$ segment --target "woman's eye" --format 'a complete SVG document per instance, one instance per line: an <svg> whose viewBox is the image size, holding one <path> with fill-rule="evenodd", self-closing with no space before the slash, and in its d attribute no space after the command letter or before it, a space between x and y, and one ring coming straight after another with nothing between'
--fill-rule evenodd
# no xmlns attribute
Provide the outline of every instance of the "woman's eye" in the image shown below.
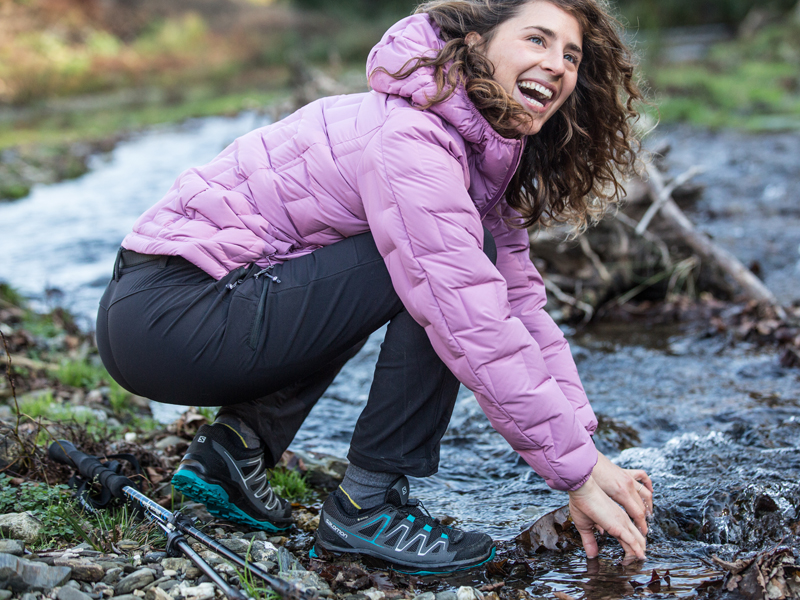
<svg viewBox="0 0 800 600"><path fill-rule="evenodd" d="M573 63L577 65L579 61L577 57L573 55L568 54L563 57L568 61Z"/></svg>
<svg viewBox="0 0 800 600"><path fill-rule="evenodd" d="M537 36L534 36L529 38L529 40L538 45L543 45L544 43L543 39L542 38Z"/></svg>

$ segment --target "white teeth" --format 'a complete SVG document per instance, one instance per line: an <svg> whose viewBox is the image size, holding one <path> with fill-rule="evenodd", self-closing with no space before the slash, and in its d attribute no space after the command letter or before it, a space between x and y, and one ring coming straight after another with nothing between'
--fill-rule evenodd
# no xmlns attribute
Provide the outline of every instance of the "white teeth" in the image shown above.
<svg viewBox="0 0 800 600"><path fill-rule="evenodd" d="M548 99L552 97L552 91L549 89L535 82L523 81L524 82L519 82L518 86L521 88L531 89L538 92Z"/></svg>

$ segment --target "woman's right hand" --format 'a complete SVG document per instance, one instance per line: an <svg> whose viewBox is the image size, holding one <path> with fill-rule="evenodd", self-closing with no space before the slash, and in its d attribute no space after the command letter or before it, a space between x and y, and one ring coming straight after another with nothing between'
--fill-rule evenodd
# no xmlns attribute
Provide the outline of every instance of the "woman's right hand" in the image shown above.
<svg viewBox="0 0 800 600"><path fill-rule="evenodd" d="M587 558L595 558L599 552L594 533L595 528L611 535L619 541L623 548L627 557L645 558L646 540L623 509L604 492L591 475L584 485L576 490L569 492L570 499L569 504L571 517L580 534Z"/></svg>

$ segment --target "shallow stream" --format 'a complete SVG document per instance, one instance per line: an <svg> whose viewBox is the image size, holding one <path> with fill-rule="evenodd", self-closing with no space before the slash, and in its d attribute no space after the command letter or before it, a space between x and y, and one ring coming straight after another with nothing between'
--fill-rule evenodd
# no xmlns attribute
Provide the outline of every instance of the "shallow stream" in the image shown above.
<svg viewBox="0 0 800 600"><path fill-rule="evenodd" d="M605 424L597 437L599 448L625 466L647 469L654 481L657 495L646 563L622 567L618 545L607 542L599 560L588 564L581 550L559 555L549 553L533 556L533 573L510 577L507 583L542 596L558 591L589 599L637 597L645 592L630 581L647 582L653 569L671 571L671 588L655 595L694 596L693 588L716 573L707 563L713 553L729 559L734 553L772 547L786 537L796 543L800 524L800 371L779 368L777 355L707 334L702 324L682 327L598 324L583 332L569 332L574 354L591 401ZM45 306L55 303L71 308L90 327L118 245L136 218L167 190L180 170L208 161L236 136L267 122L264 116L244 114L234 118L212 118L147 132L121 144L109 155L96 158L91 172L77 180L35 188L29 198L0 206L0 280L7 281ZM765 277L785 303L800 297L800 210L795 190L800 189L800 140L791 135L750 136L679 129L664 134L674 142L670 160L676 170L695 163L709 167L700 180L709 187L691 216L746 262L758 259ZM481 528L500 540L510 540L538 517L565 504L566 495L550 491L491 428L472 395L463 389L444 442L439 475L411 484L433 514L454 516L461 526ZM352 427L366 399L381 337L379 331L346 367L311 414L293 447L345 456ZM482 573L450 580L484 582Z"/></svg>

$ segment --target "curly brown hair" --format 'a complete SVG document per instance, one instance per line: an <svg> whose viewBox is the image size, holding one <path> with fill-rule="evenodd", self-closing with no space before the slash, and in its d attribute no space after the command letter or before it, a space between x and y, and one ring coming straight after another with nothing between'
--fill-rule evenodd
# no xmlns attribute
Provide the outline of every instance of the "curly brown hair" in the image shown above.
<svg viewBox="0 0 800 600"><path fill-rule="evenodd" d="M481 52L491 40L496 27L516 15L523 5L532 1L548 1L575 17L583 32L583 56L579 68L576 88L558 112L544 124L539 133L528 138L520 165L510 183L505 196L508 204L523 216L519 226L527 227L539 222L546 225L556 222L567 222L580 229L600 219L610 206L617 203L624 192L622 181L635 172L640 147L631 126L639 116L635 104L644 99L634 76L634 56L622 39L620 24L611 14L604 0L433 0L419 5L416 13L427 13L439 27L445 46L435 57L420 57L411 61L392 76L403 80L421 67L433 67L438 92L422 109L444 102L462 85L473 103L496 131L506 138L521 138L516 126L529 120L529 113L493 79L494 67ZM481 44L471 46L464 40L471 31L480 34Z"/></svg>

